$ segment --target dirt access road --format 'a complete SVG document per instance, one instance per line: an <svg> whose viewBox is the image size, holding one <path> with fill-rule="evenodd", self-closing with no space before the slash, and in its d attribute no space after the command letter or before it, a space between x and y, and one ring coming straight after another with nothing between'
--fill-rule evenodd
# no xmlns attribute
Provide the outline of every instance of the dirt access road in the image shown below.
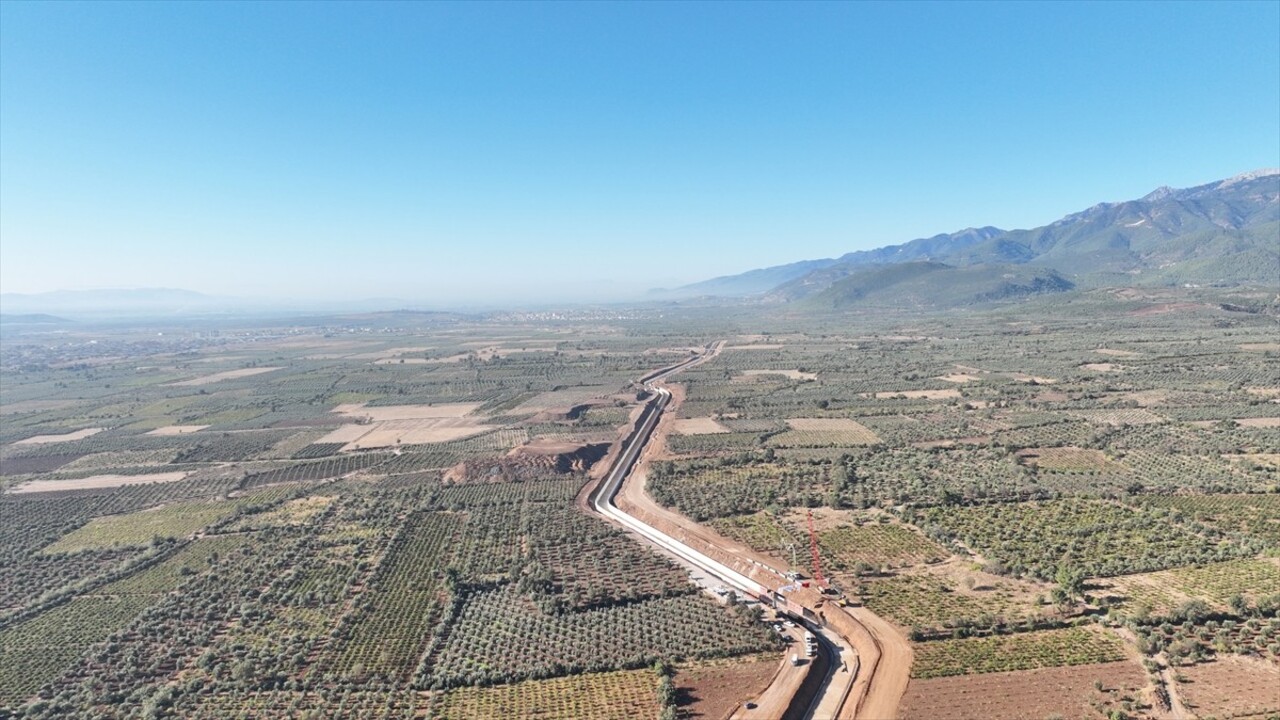
<svg viewBox="0 0 1280 720"><path fill-rule="evenodd" d="M663 450L675 416L665 410L679 407L684 388L664 386L663 380L679 371L715 357L725 345L721 341L701 356L650 374L640 380L656 396L637 418L635 429L620 445L608 473L590 496L590 508L614 520L676 557L725 581L726 585L754 594L775 590L788 582L783 573L770 564L774 561L683 516L658 506L645 490L648 464ZM891 625L864 609L847 610L825 602L815 593L795 593L791 598L821 616L826 625L819 635L829 642L839 669L830 675L820 696L805 715L809 717L889 719L895 716L909 677L912 656L909 644ZM765 694L776 693L774 686Z"/></svg>

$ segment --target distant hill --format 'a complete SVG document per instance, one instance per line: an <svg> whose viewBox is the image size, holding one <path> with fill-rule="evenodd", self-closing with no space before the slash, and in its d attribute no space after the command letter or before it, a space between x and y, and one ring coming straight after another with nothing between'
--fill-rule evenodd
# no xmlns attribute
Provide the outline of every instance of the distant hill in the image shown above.
<svg viewBox="0 0 1280 720"><path fill-rule="evenodd" d="M865 268L929 260L957 267L976 265L1031 265L1052 270L1080 286L1147 285L1280 286L1280 170L1268 169L1241 174L1235 177L1187 189L1160 188L1139 199L1115 203L1102 203L1036 229L1004 231L993 227L973 228L868 251L851 252L838 258L799 262L714 279L667 292L673 297L717 295L724 297L747 297L766 302L793 302L822 292ZM760 288L769 279L781 279L774 287Z"/></svg>
<svg viewBox="0 0 1280 720"><path fill-rule="evenodd" d="M1075 285L1052 269L1014 265L978 265L958 267L932 261L913 261L888 265L871 266L856 270L800 302L799 308L815 311L836 311L856 307L947 308L1021 298L1031 295L1069 291Z"/></svg>
<svg viewBox="0 0 1280 720"><path fill-rule="evenodd" d="M156 288L138 289L114 289L71 291L58 291L32 294L0 293L0 307L7 313L29 314L44 313L63 313L73 315L92 315L122 313L128 314L151 313L162 315L209 311L223 306L226 300L187 290Z"/></svg>
<svg viewBox="0 0 1280 720"><path fill-rule="evenodd" d="M650 298L663 299L691 298L707 296L728 297L743 297L763 293L781 284L839 262L834 259L820 259L799 262L749 271L741 274L718 277L673 289L656 289L649 292Z"/></svg>
<svg viewBox="0 0 1280 720"><path fill-rule="evenodd" d="M34 313L36 314L12 314L0 313L0 324L21 325L54 325L71 323L72 321L68 319L46 314Z"/></svg>

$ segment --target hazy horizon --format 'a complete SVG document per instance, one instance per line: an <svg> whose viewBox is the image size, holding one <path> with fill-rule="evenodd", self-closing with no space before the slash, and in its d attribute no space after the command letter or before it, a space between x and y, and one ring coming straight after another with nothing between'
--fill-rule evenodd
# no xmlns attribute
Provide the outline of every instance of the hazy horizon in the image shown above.
<svg viewBox="0 0 1280 720"><path fill-rule="evenodd" d="M1190 187L1280 163L1280 6L1273 3L1061 4L48 4L0 3L0 291L23 294L108 287L181 288L211 295L324 303L386 297L443 307L551 302L606 302L759 267L838 255L976 226L1033 228L1100 202L1137 198L1162 185Z"/></svg>

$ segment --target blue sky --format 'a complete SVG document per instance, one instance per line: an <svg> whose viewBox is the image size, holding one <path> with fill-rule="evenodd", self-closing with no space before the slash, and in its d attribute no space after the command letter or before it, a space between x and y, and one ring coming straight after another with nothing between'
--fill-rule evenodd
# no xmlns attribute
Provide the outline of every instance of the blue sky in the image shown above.
<svg viewBox="0 0 1280 720"><path fill-rule="evenodd" d="M1101 201L1135 198L1160 185L1189 186L1280 163L1280 3L636 3L393 3L26 3L0 2L0 286L6 293L101 287L179 287L216 294L309 299L396 297L440 305L574 299L623 299L643 291L772 264L840 254L976 225L1031 228Z"/></svg>

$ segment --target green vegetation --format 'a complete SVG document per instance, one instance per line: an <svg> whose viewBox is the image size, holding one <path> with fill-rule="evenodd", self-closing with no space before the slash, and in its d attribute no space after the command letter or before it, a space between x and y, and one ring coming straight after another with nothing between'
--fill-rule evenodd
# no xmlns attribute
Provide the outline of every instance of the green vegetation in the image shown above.
<svg viewBox="0 0 1280 720"><path fill-rule="evenodd" d="M942 640L918 644L915 649L915 661L912 668L912 677L921 679L946 676L1109 662L1124 660L1125 653L1119 637L1099 629L1086 626L988 637Z"/></svg>

